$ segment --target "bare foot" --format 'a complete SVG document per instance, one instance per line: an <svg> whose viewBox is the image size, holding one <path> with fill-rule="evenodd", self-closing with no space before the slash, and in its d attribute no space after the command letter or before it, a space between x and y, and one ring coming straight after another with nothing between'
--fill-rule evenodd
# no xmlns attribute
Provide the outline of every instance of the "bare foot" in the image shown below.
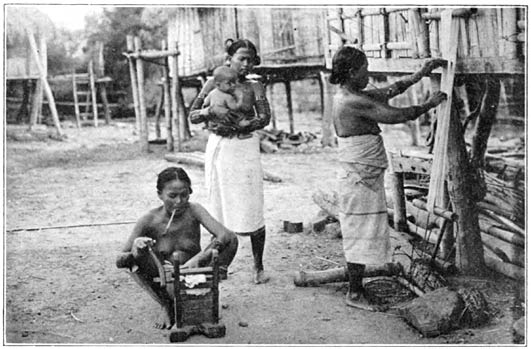
<svg viewBox="0 0 531 349"><path fill-rule="evenodd" d="M387 310L386 306L377 305L373 305L369 304L368 300L363 296L362 292L351 292L349 291L346 296L345 300L347 305L348 306L368 311L377 312L383 312Z"/></svg>
<svg viewBox="0 0 531 349"><path fill-rule="evenodd" d="M255 284L261 284L265 283L269 281L269 277L266 276L263 270L260 270L255 272L254 281Z"/></svg>
<svg viewBox="0 0 531 349"><path fill-rule="evenodd" d="M173 326L174 322L173 315L171 310L170 308L172 307L166 307L162 306L161 309L158 320L155 323L154 327L157 329L169 329Z"/></svg>

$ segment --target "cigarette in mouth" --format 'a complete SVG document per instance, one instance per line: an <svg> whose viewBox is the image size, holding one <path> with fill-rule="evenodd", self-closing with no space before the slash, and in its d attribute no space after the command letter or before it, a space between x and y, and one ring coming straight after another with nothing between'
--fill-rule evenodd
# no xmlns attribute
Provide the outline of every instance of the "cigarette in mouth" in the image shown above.
<svg viewBox="0 0 531 349"><path fill-rule="evenodd" d="M176 211L176 210L175 208L172 212L171 216L165 229L165 230L162 235L166 235L174 217L174 215Z"/></svg>

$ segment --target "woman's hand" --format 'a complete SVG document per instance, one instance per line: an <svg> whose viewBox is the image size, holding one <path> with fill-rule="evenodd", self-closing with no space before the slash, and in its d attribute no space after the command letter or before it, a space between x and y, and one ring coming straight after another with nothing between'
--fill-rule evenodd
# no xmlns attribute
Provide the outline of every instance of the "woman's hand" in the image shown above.
<svg viewBox="0 0 531 349"><path fill-rule="evenodd" d="M426 61L421 69L422 76L426 76L431 73L431 71L437 68L447 64L447 61L443 59L431 59Z"/></svg>
<svg viewBox="0 0 531 349"><path fill-rule="evenodd" d="M152 239L148 237L139 237L134 240L133 245L131 251L134 257L137 258L140 256L144 255L147 251L148 247L152 246L155 244L155 240Z"/></svg>
<svg viewBox="0 0 531 349"><path fill-rule="evenodd" d="M438 105L443 101L447 99L447 94L441 91L437 91L434 95L429 98L429 99L426 103L430 108L430 109Z"/></svg>

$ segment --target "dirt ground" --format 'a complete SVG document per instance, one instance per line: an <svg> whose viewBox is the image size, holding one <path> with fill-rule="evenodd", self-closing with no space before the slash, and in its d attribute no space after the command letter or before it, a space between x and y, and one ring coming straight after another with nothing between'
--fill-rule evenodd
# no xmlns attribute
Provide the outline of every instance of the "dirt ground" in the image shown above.
<svg viewBox="0 0 531 349"><path fill-rule="evenodd" d="M164 145L152 145L150 154L142 153L133 130L133 122L122 120L96 128L86 127L79 130L66 123L67 140L62 141L24 136L21 127L7 126L5 186L6 188L4 250L5 255L4 344L168 344L169 331L153 329L158 310L156 303L136 285L126 272L115 267L115 257L131 230L134 221L149 209L160 204L155 191L156 174L171 164L164 160ZM481 288L494 310L491 322L479 328L458 330L435 338L425 338L397 316L385 313L371 313L344 306L345 282L305 288L294 286L293 276L300 269L325 269L343 262L341 240L330 234L303 233L291 234L282 231L282 220L309 222L320 211L310 197L317 188L331 188L335 182L335 148L321 148L317 141L298 150L286 150L262 156L263 168L283 178L281 183L265 182L265 215L267 226L265 267L272 280L265 285L254 285L251 281L252 257L249 238L240 238L240 247L227 279L220 284L221 321L226 325L226 337L211 340L201 335L191 337L185 344L217 345L222 344L343 344L348 345L371 344L511 344L512 340L514 285L511 280L497 276L465 279L467 283ZM191 200L206 204L203 170L197 167L185 167L191 177L194 191ZM410 138L402 127L385 131L386 144L406 146ZM206 134L195 129L197 136L185 147L189 150L204 150ZM113 225L29 230L33 228L95 223L123 223ZM310 125L300 122L297 129L310 129ZM318 121L314 122L312 131L318 133ZM206 233L201 241L208 242ZM27 230L10 231L19 227Z"/></svg>

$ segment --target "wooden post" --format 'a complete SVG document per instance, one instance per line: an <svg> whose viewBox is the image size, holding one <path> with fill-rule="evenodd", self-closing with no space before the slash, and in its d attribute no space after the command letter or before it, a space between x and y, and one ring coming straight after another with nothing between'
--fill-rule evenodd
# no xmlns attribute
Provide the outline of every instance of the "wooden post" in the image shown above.
<svg viewBox="0 0 531 349"><path fill-rule="evenodd" d="M43 84L44 91L48 100L50 109L55 126L56 127L58 136L61 137L63 136L58 114L56 108L54 99L52 91L46 79L46 73L43 69L40 56L39 55L36 42L32 32L27 28L27 33L31 49L33 53L33 56L35 59L38 71Z"/></svg>
<svg viewBox="0 0 531 349"><path fill-rule="evenodd" d="M394 226L395 230L401 232L407 232L408 228L406 214L406 206L404 188L404 174L401 172L391 172L390 175L392 196L393 200Z"/></svg>
<svg viewBox="0 0 531 349"><path fill-rule="evenodd" d="M484 168L484 159L487 147L488 139L493 125L495 121L500 97L501 84L499 79L489 75L486 79L486 91L481 102L480 112L477 120L472 138L471 155L471 162L474 167L479 168Z"/></svg>
<svg viewBox="0 0 531 349"><path fill-rule="evenodd" d="M93 60L90 60L88 66L88 71L90 87L91 98L92 100L92 105L94 121L94 126L98 128L98 116L97 101L96 88L94 72L94 67Z"/></svg>
<svg viewBox="0 0 531 349"><path fill-rule="evenodd" d="M277 130L276 117L274 105L272 102L274 98L274 88L273 90L274 85L275 84L271 83L267 85L266 88L269 93L269 94L268 98L270 102L271 118L271 124L274 130Z"/></svg>
<svg viewBox="0 0 531 349"><path fill-rule="evenodd" d="M77 128L81 128L81 123L79 106L78 95L75 69L73 69L72 76L73 94L74 104L74 108Z"/></svg>
<svg viewBox="0 0 531 349"><path fill-rule="evenodd" d="M181 124L181 119L179 113L179 108L180 104L178 100L180 98L180 94L177 92L179 88L178 67L178 61L177 59L178 55L173 56L172 64L173 76L171 80L171 104L173 117L177 127L177 151L182 152L182 143L184 132L183 127ZM178 42L172 42L172 49L178 50Z"/></svg>
<svg viewBox="0 0 531 349"><path fill-rule="evenodd" d="M140 116L140 138L142 145L142 150L149 153L149 142L147 113L146 110L144 92L144 70L143 61L140 59L136 60L138 91L138 96ZM139 37L134 37L135 52L140 53L141 49L141 42Z"/></svg>
<svg viewBox="0 0 531 349"><path fill-rule="evenodd" d="M161 132L160 122L161 118L161 114L164 101L164 88L162 85L161 90L160 98L158 99L155 111L155 118L154 116L155 122L155 138L157 139L162 139Z"/></svg>
<svg viewBox="0 0 531 349"><path fill-rule="evenodd" d="M480 233L478 214L478 209L474 197L475 182L472 174L474 170L471 166L468 160L468 156L461 123L456 108L452 106L450 115L448 131L448 168L448 190L451 201L455 211L458 216L458 225L459 229L456 233L456 265L464 274L471 275L480 275L484 272L485 262L483 254L483 246Z"/></svg>
<svg viewBox="0 0 531 349"><path fill-rule="evenodd" d="M31 81L27 79L23 79L25 80L22 80L23 96L21 103L21 104L17 113L17 121L18 123L22 123L29 113L28 108L30 96L31 88Z"/></svg>
<svg viewBox="0 0 531 349"><path fill-rule="evenodd" d="M290 133L293 134L294 132L293 108L292 103L291 85L289 79L288 81L284 81L285 88L287 101L288 115L289 121Z"/></svg>
<svg viewBox="0 0 531 349"><path fill-rule="evenodd" d="M504 7L497 10L502 11L503 31L503 35L505 42L505 51L503 55L511 59L517 58L517 43L515 39L514 41L514 36L517 31L517 19L516 8L512 7ZM502 22L497 25L501 26Z"/></svg>
<svg viewBox="0 0 531 349"><path fill-rule="evenodd" d="M322 131L321 145L324 147L329 146L335 146L335 137L333 129L332 111L333 91L331 85L328 81L328 73L321 71L320 74L320 79L322 83L323 87L324 103L323 110L324 110L321 123Z"/></svg>
<svg viewBox="0 0 531 349"><path fill-rule="evenodd" d="M98 56L97 71L97 75L98 77L102 77L105 75L104 68L104 56L103 52L104 50L104 46L103 42L99 42L97 43L98 49Z"/></svg>
<svg viewBox="0 0 531 349"><path fill-rule="evenodd" d="M321 112L321 116L325 115L324 114L324 106L325 102L324 98L324 90L323 81L321 78L321 76L318 76L317 79L319 85L320 91L320 100Z"/></svg>
<svg viewBox="0 0 531 349"><path fill-rule="evenodd" d="M130 77L131 79L131 84L135 115L135 124L138 131L140 130L140 111L138 93L138 86L136 72L136 59L128 57ZM127 35L127 50L129 53L134 51L134 41L133 36Z"/></svg>
<svg viewBox="0 0 531 349"><path fill-rule="evenodd" d="M109 104L107 97L106 84L106 82L100 82L99 84L100 96L102 101L104 112L105 122L108 126L111 122L111 118Z"/></svg>
<svg viewBox="0 0 531 349"><path fill-rule="evenodd" d="M431 20L429 26L429 42L430 54L432 58L437 58L441 56L440 50L439 47L439 21L435 20ZM435 9L431 9L430 8L429 13L437 12L439 10Z"/></svg>
<svg viewBox="0 0 531 349"><path fill-rule="evenodd" d="M167 56L164 60L163 73L163 91L164 111L165 117L166 129L167 151L174 152L173 126L171 111L170 81L169 64L168 62L169 60ZM167 44L165 40L162 40L162 48L163 50L167 49Z"/></svg>
<svg viewBox="0 0 531 349"><path fill-rule="evenodd" d="M31 130L40 120L42 110L43 94L43 85L41 79L37 79L35 85L32 100L29 128ZM47 55L46 42L45 38L42 34L39 38L39 45L40 57L44 71L47 72Z"/></svg>
<svg viewBox="0 0 531 349"><path fill-rule="evenodd" d="M457 231L457 229L454 229L455 222L451 221L444 225L446 226L441 230L441 234L443 234L440 252L441 252L441 257L452 264L456 264L454 260L450 260L451 254L453 250L455 244L455 240L454 231ZM447 183L445 183L444 196L442 202L445 209L450 205L450 200L449 196Z"/></svg>

